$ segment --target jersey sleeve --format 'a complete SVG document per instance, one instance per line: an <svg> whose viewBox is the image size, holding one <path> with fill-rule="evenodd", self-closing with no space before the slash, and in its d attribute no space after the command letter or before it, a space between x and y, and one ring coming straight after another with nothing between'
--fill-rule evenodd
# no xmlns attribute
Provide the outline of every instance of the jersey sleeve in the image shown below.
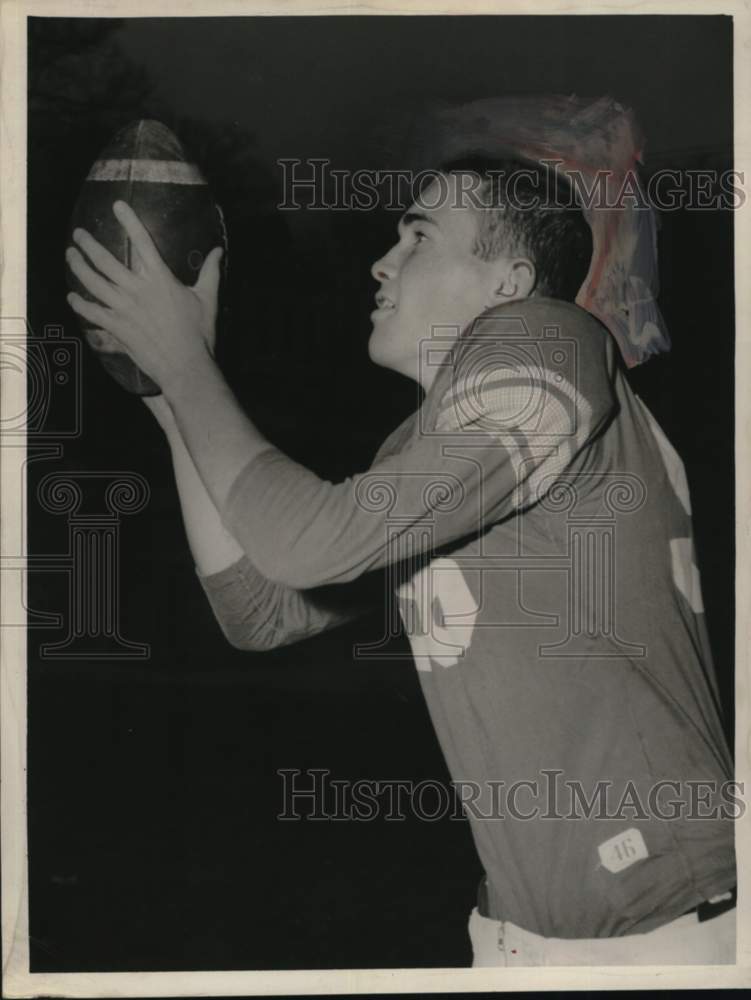
<svg viewBox="0 0 751 1000"><path fill-rule="evenodd" d="M557 479L599 434L615 412L612 341L597 322L577 319L566 327L570 335L545 344L545 328L515 346L510 339L487 336L465 338L447 370L440 372L418 415L412 434L397 453L378 459L368 471L336 484L325 481L273 448L261 453L242 470L231 488L223 514L224 523L263 574L276 581L299 588L350 581L369 571L415 559L475 533L540 501Z"/></svg>
<svg viewBox="0 0 751 1000"><path fill-rule="evenodd" d="M347 623L365 614L374 607L379 596L375 589L320 587L308 590L300 590L270 580L262 575L247 557L243 557L219 572L206 575L196 573L219 625L228 642L237 649L260 652L295 643Z"/></svg>
<svg viewBox="0 0 751 1000"><path fill-rule="evenodd" d="M196 573L216 619L225 637L236 649L260 652L301 641L367 614L383 600L384 584L375 579L358 582L348 587L325 586L309 589L293 588L265 577L245 555L227 567L212 574ZM375 461L398 450L409 431L415 415L411 415L386 438L377 452Z"/></svg>

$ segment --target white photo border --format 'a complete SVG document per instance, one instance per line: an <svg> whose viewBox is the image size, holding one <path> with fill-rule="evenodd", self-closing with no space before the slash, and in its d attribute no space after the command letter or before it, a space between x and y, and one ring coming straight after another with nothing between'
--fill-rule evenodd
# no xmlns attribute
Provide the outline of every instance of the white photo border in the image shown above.
<svg viewBox="0 0 751 1000"><path fill-rule="evenodd" d="M751 986L751 816L746 814L735 824L738 866L738 961L735 967L686 967L331 970L113 973L29 973L28 914L28 864L26 842L26 640L24 628L0 628L2 884L2 945L3 995L9 997L202 996L477 992L585 989L713 989ZM0 155L0 325L26 317L26 22L28 17L143 17L339 15L496 15L727 14L734 18L734 81L735 169L751 178L751 9L740 0L672 0L619 3L609 0L591 3L479 0L445 3L429 0L381 0L363 5L330 0L324 5L298 0L259 3L252 0L3 0L0 10ZM747 395L751 374L751 208L735 214L736 380L736 598L736 779L751 788L751 710L749 706L749 627L742 609L750 607L751 533L747 527L751 503L751 395ZM23 552L24 538L19 535L24 498L24 445L15 441L2 447L0 540L3 552ZM5 574L0 595L0 621L17 620L24 607L21 574ZM25 410L25 387L0 370L0 419Z"/></svg>

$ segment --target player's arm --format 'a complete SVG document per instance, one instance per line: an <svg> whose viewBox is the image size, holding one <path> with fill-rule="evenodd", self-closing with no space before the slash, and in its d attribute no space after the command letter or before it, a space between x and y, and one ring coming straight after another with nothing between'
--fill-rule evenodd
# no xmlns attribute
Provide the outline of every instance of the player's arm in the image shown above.
<svg viewBox="0 0 751 1000"><path fill-rule="evenodd" d="M289 585L307 587L327 583L345 583L375 569L397 564L448 547L538 502L610 420L616 406L604 368L597 391L573 393L574 423L567 427L558 385L537 384L536 376L500 368L496 376L501 390L494 394L492 377L487 380L488 414L495 413L497 432L453 409L453 389L447 393L445 422L433 432L418 433L399 454L376 464L367 472L336 484L325 482L275 449L258 454L239 475L221 512L224 523L263 572ZM513 398L513 380L538 396L532 409L540 419L534 430L503 426L504 420L519 407ZM598 333L604 343L608 334Z"/></svg>
<svg viewBox="0 0 751 1000"><path fill-rule="evenodd" d="M568 373L539 364L528 351L509 361L508 341L488 342L489 322L482 326L486 337L475 346L471 337L462 340L466 349L449 385L435 384L422 409L435 417L424 426L418 420L410 440L395 454L376 463L366 472L337 484L326 482L273 448L254 457L238 476L221 511L224 522L262 572L289 585L302 587L351 581L375 569L398 564L447 547L541 501L559 477L586 465L586 452L613 417L617 406L613 385L615 352L612 339L595 319L569 305L562 324L574 346L575 369ZM539 306L514 303L514 311L539 314ZM585 489L588 481L585 475L578 484Z"/></svg>
<svg viewBox="0 0 751 1000"><path fill-rule="evenodd" d="M240 649L259 651L293 643L345 623L368 611L379 595L371 589L366 593L363 588L320 588L306 591L298 590L270 580L260 573L224 526L187 450L168 403L163 396L143 398L163 430L170 449L185 529L199 579L222 631L232 645Z"/></svg>
<svg viewBox="0 0 751 1000"><path fill-rule="evenodd" d="M221 508L239 468L270 445L245 415L215 364L211 348L214 338L222 248L214 248L205 260L195 285L189 288L177 280L163 260L147 230L127 204L116 202L112 209L126 231L134 250L134 269L129 269L89 234L80 229L73 231L76 244L65 253L70 269L98 302L89 302L74 291L67 298L74 311L96 327L107 331L123 344L130 356L161 388L176 417L177 424L204 483L216 506Z"/></svg>
<svg viewBox="0 0 751 1000"><path fill-rule="evenodd" d="M282 454L263 438L239 406L209 352L219 278L218 253L210 254L193 289L175 280L135 213L122 206L117 213L141 259L140 273L131 272L89 236L78 241L104 279L77 257L69 260L72 270L102 305L87 302L74 294L68 298L76 312L122 341L140 367L159 383L174 411L184 441L225 526L260 572L270 580L298 589L354 580L371 570L399 563L474 533L540 499L545 482L550 485L613 416L612 345L605 330L589 318L590 330L578 340L581 351L575 384L561 387L554 376L540 380L536 366L493 364L493 344L477 385L452 384L445 400L446 417L436 433L417 434L409 447L362 475L335 485L324 481ZM519 393L531 398L521 425L515 424ZM574 404L573 434L561 394ZM586 327L587 321L575 319L570 323ZM456 405L464 396L472 406Z"/></svg>
<svg viewBox="0 0 751 1000"><path fill-rule="evenodd" d="M202 578L221 572L239 561L244 555L242 548L224 526L214 505L203 484L183 440L171 409L165 396L142 397L144 403L154 416L164 433L170 452L185 530L197 572Z"/></svg>

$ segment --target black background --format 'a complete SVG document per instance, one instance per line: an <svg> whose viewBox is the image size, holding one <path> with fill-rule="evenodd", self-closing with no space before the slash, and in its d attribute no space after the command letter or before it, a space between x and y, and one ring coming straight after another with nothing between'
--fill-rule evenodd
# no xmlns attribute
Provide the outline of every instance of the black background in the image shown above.
<svg viewBox="0 0 751 1000"><path fill-rule="evenodd" d="M394 638L388 651L403 658L353 663L352 644L381 635L381 617L268 654L241 653L227 646L203 598L185 541L165 444L147 409L112 383L88 350L82 356L83 434L65 442L63 458L30 464L30 549L38 556L66 551L66 518L42 512L33 499L40 478L51 471L135 471L150 483L149 504L121 522L121 634L151 647L148 661L52 661L40 655L40 644L63 639L64 632L34 628L29 635L29 808L31 971L337 968L466 965L471 959L465 928L480 872L466 822L280 823L280 768L328 768L335 777L449 781L403 640ZM414 125L434 103L514 93L609 94L634 108L647 136L646 168L725 169L732 165L732 29L729 17L375 17L113 20L33 19L29 20L28 311L34 337L53 323L75 338L77 325L66 305L63 255L71 210L89 166L117 128L137 117L156 117L175 129L202 166L227 216L230 242L229 320L221 331L220 358L233 386L255 420L276 444L323 475L337 478L367 466L382 438L417 402L413 385L368 363L366 347L374 286L368 267L392 243L396 216L385 211L280 213L279 157L328 157L336 169L405 167ZM733 674L733 259L731 213L681 211L662 216L660 303L675 345L671 353L632 371L630 378L685 460L689 477L705 601L730 734ZM29 607L40 612L66 609L63 575L39 571L29 576Z"/></svg>

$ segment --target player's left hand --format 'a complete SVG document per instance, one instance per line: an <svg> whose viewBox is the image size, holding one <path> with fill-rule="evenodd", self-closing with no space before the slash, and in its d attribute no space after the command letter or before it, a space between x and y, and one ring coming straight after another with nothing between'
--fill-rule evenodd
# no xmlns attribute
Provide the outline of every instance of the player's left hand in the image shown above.
<svg viewBox="0 0 751 1000"><path fill-rule="evenodd" d="M85 230L77 229L72 235L77 246L68 249L66 256L70 268L82 284L98 302L93 304L74 292L69 294L68 301L74 311L93 324L109 332L119 340L136 363L162 387L188 367L206 362L213 354L222 247L214 248L206 257L195 285L187 286L178 281L161 257L150 235L131 208L123 202L116 202L112 210L129 237L135 250L135 267L131 271Z"/></svg>

